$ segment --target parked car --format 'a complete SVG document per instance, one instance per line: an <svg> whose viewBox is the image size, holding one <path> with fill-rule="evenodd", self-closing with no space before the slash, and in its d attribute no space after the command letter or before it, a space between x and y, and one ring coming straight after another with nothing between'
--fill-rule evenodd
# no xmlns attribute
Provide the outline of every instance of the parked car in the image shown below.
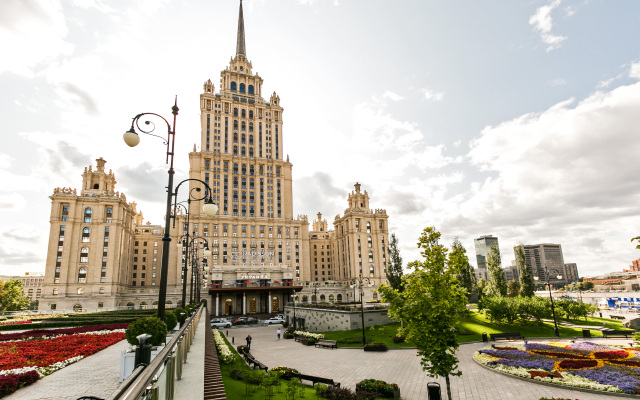
<svg viewBox="0 0 640 400"><path fill-rule="evenodd" d="M228 328L232 326L231 322L221 319L214 319L210 321L211 327L222 328Z"/></svg>
<svg viewBox="0 0 640 400"><path fill-rule="evenodd" d="M274 317L265 321L265 324L269 325L274 324L282 324L284 321L284 319L278 317Z"/></svg>
<svg viewBox="0 0 640 400"><path fill-rule="evenodd" d="M253 317L249 317L247 318L245 323L249 325L250 324L257 324L258 322L259 321L255 318Z"/></svg>

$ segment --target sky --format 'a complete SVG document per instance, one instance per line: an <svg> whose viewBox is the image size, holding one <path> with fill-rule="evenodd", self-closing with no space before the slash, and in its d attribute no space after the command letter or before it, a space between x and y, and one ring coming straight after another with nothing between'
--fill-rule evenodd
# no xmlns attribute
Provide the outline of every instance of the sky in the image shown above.
<svg viewBox="0 0 640 400"><path fill-rule="evenodd" d="M561 243L565 262L575 262L582 277L623 270L640 256L630 238L640 235L640 188L637 161L640 139L640 2L631 0L492 0L488 1L348 0L245 0L244 6L247 57L262 78L265 97L276 91L284 108L284 152L293 164L294 215L307 214L312 221L319 211L330 223L347 208L347 195L358 181L369 194L371 208L387 209L390 232L396 233L405 264L421 257L416 244L424 227L436 226L447 245L458 236L475 266L474 238L490 234L499 238L503 266L510 265L516 244ZM155 112L170 118L175 95L180 109L176 129L176 181L188 176L188 154L199 141L199 97L208 78L219 88L220 73L235 54L238 0L1 0L0 5L0 103L3 144L0 149L0 274L44 272L49 231L50 197L56 187L80 188L83 170L101 156L116 176L117 185L152 224L163 224L167 169L162 141L146 136L137 148L128 148L121 138L138 112Z"/></svg>

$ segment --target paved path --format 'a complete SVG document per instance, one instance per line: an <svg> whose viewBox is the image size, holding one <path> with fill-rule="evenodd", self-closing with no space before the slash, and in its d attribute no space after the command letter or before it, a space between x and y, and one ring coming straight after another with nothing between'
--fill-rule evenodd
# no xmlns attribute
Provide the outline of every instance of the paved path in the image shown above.
<svg viewBox="0 0 640 400"><path fill-rule="evenodd" d="M235 329L229 330L229 337L235 337L235 344L242 343L249 332L252 337L251 353L260 361L270 367L284 366L298 369L301 373L331 378L340 383L344 387L354 389L357 382L363 379L380 379L390 383L397 383L401 390L401 397L406 400L426 400L428 396L426 388L428 382L437 381L428 377L421 369L415 349L400 349L383 352L365 352L360 349L349 349L343 348L335 350L304 346L292 340L276 340L276 327L266 327ZM630 396L618 397L608 396L597 393L589 393L558 387L552 387L518 379L496 373L480 366L472 358L474 352L487 344L479 343L461 345L458 355L463 376L451 378L452 398L458 400L538 400L544 396L551 398L556 397L584 400L597 400L623 398L639 398ZM614 339L602 340L593 339L598 342L625 344L630 341ZM447 398L444 379L439 379L442 390L443 398Z"/></svg>
<svg viewBox="0 0 640 400"><path fill-rule="evenodd" d="M49 375L26 387L20 389L5 398L9 400L75 400L82 396L93 396L105 398L111 394L119 385L120 364L121 351L127 349L130 344L123 340L111 346Z"/></svg>

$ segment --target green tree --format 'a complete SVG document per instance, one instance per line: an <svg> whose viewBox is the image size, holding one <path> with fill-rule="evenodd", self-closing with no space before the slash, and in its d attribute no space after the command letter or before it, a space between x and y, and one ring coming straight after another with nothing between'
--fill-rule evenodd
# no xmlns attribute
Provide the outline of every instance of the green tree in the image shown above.
<svg viewBox="0 0 640 400"><path fill-rule="evenodd" d="M489 284L487 288L488 294L492 296L496 296L505 297L507 294L507 286L505 277L501 265L501 259L498 244L493 244L490 249L486 262L489 275Z"/></svg>
<svg viewBox="0 0 640 400"><path fill-rule="evenodd" d="M481 278L477 280L476 285L476 289L478 294L479 300L481 299L484 294L486 289L488 285L488 281L483 278Z"/></svg>
<svg viewBox="0 0 640 400"><path fill-rule="evenodd" d="M516 262L519 270L520 295L526 297L531 297L535 295L535 284L531 272L531 267L528 263L526 259L523 245L522 244L513 248L516 256Z"/></svg>
<svg viewBox="0 0 640 400"><path fill-rule="evenodd" d="M476 278L473 271L473 267L469 264L469 260L466 254L466 250L459 241L457 237L453 241L451 248L451 252L449 254L448 262L450 267L457 270L457 278L460 284L467 292L467 300L469 300L473 294L476 288Z"/></svg>
<svg viewBox="0 0 640 400"><path fill-rule="evenodd" d="M455 352L459 348L456 325L466 310L466 292L458 282L456 268L447 263L447 249L438 243L441 235L434 227L425 228L417 244L425 260L411 262L407 268L415 270L403 277L404 292L400 293L387 285L382 285L379 289L385 302L389 302L389 315L395 320L404 320L404 325L397 333L416 345L423 369L432 377L444 377L447 385L448 398L451 399L450 376L459 376L458 361Z"/></svg>
<svg viewBox="0 0 640 400"><path fill-rule="evenodd" d="M632 237L631 242L636 241L640 242L640 236L634 238L633 239ZM638 244L637 246L636 244L636 249L640 249L640 244Z"/></svg>
<svg viewBox="0 0 640 400"><path fill-rule="evenodd" d="M508 296L511 297L516 297L520 292L521 287L519 282L515 280L510 280L507 284L507 288Z"/></svg>
<svg viewBox="0 0 640 400"><path fill-rule="evenodd" d="M386 274L389 285L395 290L402 291L402 278L403 274L402 259L398 246L398 241L394 233L392 233L388 250L389 259Z"/></svg>
<svg viewBox="0 0 640 400"><path fill-rule="evenodd" d="M29 309L30 303L28 298L24 293L22 282L16 279L11 279L13 280L0 281L0 311L17 311Z"/></svg>

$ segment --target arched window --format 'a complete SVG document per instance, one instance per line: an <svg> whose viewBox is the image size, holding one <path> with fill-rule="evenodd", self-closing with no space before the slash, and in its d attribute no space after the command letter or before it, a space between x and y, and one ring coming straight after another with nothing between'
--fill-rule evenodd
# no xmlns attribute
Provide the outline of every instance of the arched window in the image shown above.
<svg viewBox="0 0 640 400"><path fill-rule="evenodd" d="M246 216L246 207L247 206L243 205L241 207L241 216Z"/></svg>
<svg viewBox="0 0 640 400"><path fill-rule="evenodd" d="M371 248L372 248L372 238L370 235L368 238L368 247Z"/></svg>
<svg viewBox="0 0 640 400"><path fill-rule="evenodd" d="M233 122L233 128L234 130L238 130L238 122L239 121L235 120Z"/></svg>
<svg viewBox="0 0 640 400"><path fill-rule="evenodd" d="M371 233L371 226L370 222L367 222L366 226L367 230L367 233Z"/></svg>
<svg viewBox="0 0 640 400"><path fill-rule="evenodd" d="M374 269L373 265L370 265L369 269L370 271L370 275L373 276L374 274Z"/></svg>
<svg viewBox="0 0 640 400"><path fill-rule="evenodd" d="M337 297L337 301L340 302L342 301L342 294L338 294Z"/></svg>
<svg viewBox="0 0 640 400"><path fill-rule="evenodd" d="M237 89L237 85L235 81L232 81L231 84L231 89L232 91L236 91Z"/></svg>
<svg viewBox="0 0 640 400"><path fill-rule="evenodd" d="M238 205L233 205L233 216L238 216Z"/></svg>
<svg viewBox="0 0 640 400"><path fill-rule="evenodd" d="M302 302L304 302L304 303L308 302L308 297L307 295L303 295L302 298Z"/></svg>
<svg viewBox="0 0 640 400"><path fill-rule="evenodd" d="M81 283L86 283L87 268L83 267L82 266L79 270L78 275L78 282Z"/></svg>
<svg viewBox="0 0 640 400"><path fill-rule="evenodd" d="M243 120L241 124L241 129L242 131L246 131L246 124Z"/></svg>
<svg viewBox="0 0 640 400"><path fill-rule="evenodd" d="M369 251L369 262L372 263L373 261L373 252L371 251Z"/></svg>
<svg viewBox="0 0 640 400"><path fill-rule="evenodd" d="M249 125L249 131L250 133L253 132L253 123L250 122Z"/></svg>
<svg viewBox="0 0 640 400"><path fill-rule="evenodd" d="M233 143L238 143L238 133L236 132L234 132L233 139Z"/></svg>
<svg viewBox="0 0 640 400"><path fill-rule="evenodd" d="M246 144L246 136L247 135L243 134L241 136L241 144ZM244 121L243 124L244 126Z"/></svg>
<svg viewBox="0 0 640 400"><path fill-rule="evenodd" d="M244 163L242 166L242 175L246 175L246 166Z"/></svg>
<svg viewBox="0 0 640 400"><path fill-rule="evenodd" d="M252 119L253 119L253 112L251 109L249 112L249 118Z"/></svg>
<svg viewBox="0 0 640 400"><path fill-rule="evenodd" d="M254 167L252 164L250 167L250 175L253 176L254 174ZM253 187L253 179L251 179L251 184Z"/></svg>
<svg viewBox="0 0 640 400"><path fill-rule="evenodd" d="M77 290L77 294L80 295L84 293L84 289L82 288L78 288Z"/></svg>
<svg viewBox="0 0 640 400"><path fill-rule="evenodd" d="M135 304L132 302L128 302L127 304L127 308L131 310L134 308Z"/></svg>
<svg viewBox="0 0 640 400"><path fill-rule="evenodd" d="M249 157L253 157L254 153L253 148L249 148Z"/></svg>
<svg viewBox="0 0 640 400"><path fill-rule="evenodd" d="M246 178L243 177L241 181L242 189L246 189Z"/></svg>
<svg viewBox="0 0 640 400"><path fill-rule="evenodd" d="M103 287L102 286L99 290L99 294L104 294L105 292L105 288Z"/></svg>
<svg viewBox="0 0 640 400"><path fill-rule="evenodd" d="M76 311L81 311L83 307L82 306L81 304L76 304L73 306L73 310ZM78 289L78 291L80 291L83 289ZM77 293L80 294L82 293Z"/></svg>
<svg viewBox="0 0 640 400"><path fill-rule="evenodd" d="M241 112L241 116L242 118L246 118L246 110L243 109Z"/></svg>
<svg viewBox="0 0 640 400"><path fill-rule="evenodd" d="M238 174L238 164L234 164L233 167L233 172L234 174Z"/></svg>
<svg viewBox="0 0 640 400"><path fill-rule="evenodd" d="M235 146L233 148L233 155L236 155L237 157L238 153L238 148L239 147Z"/></svg>
<svg viewBox="0 0 640 400"><path fill-rule="evenodd" d="M243 191L241 193L241 198L242 202L246 202L246 193L247 192Z"/></svg>
<svg viewBox="0 0 640 400"><path fill-rule="evenodd" d="M92 209L88 207L84 209L84 222L87 223L91 223Z"/></svg>
<svg viewBox="0 0 640 400"><path fill-rule="evenodd" d="M234 108L233 111L233 115L234 117L238 117L238 108Z"/></svg>
<svg viewBox="0 0 640 400"><path fill-rule="evenodd" d="M148 304L146 303L148 302L142 301L140 304L140 309L146 309Z"/></svg>
<svg viewBox="0 0 640 400"><path fill-rule="evenodd" d="M81 248L80 257L80 263L88 263L88 258L89 248L87 247L83 247Z"/></svg>
<svg viewBox="0 0 640 400"><path fill-rule="evenodd" d="M325 300L325 296L326 295L322 294L320 296L320 301L324 302Z"/></svg>
<svg viewBox="0 0 640 400"><path fill-rule="evenodd" d="M238 179L239 178L235 177L233 179L233 188L238 188Z"/></svg>
<svg viewBox="0 0 640 400"><path fill-rule="evenodd" d="M243 145L243 147L241 147L241 156L244 157L246 156L246 149Z"/></svg>
<svg viewBox="0 0 640 400"><path fill-rule="evenodd" d="M242 83L240 85L240 93L245 93L245 85L246 84Z"/></svg>
<svg viewBox="0 0 640 400"><path fill-rule="evenodd" d="M253 85L249 85L248 88L248 94L254 94L254 87Z"/></svg>

